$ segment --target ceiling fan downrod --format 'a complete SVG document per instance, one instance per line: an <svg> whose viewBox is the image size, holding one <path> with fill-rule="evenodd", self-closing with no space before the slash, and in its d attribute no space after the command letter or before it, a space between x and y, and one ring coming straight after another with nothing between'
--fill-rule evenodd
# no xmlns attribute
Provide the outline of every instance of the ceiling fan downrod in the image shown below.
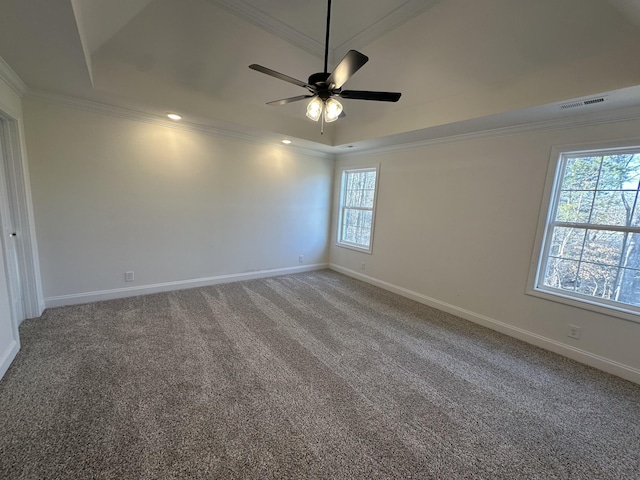
<svg viewBox="0 0 640 480"><path fill-rule="evenodd" d="M330 30L331 8L332 0L328 0L327 14L326 31L325 41L324 64L324 73L328 73L328 60L329 44Z"/></svg>

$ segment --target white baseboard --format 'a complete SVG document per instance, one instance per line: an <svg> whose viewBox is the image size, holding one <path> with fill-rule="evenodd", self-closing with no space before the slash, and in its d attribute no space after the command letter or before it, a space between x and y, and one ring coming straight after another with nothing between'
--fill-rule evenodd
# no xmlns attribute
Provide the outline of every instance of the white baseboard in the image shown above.
<svg viewBox="0 0 640 480"><path fill-rule="evenodd" d="M47 308L88 303L99 301L130 297L176 290L186 289L225 283L269 277L288 274L305 272L328 268L328 263L263 270L201 278L123 288L89 292L45 298L45 304Z"/></svg>
<svg viewBox="0 0 640 480"><path fill-rule="evenodd" d="M330 269L408 298L462 318L542 348L559 354L585 364L618 376L633 382L640 384L640 370L635 368L540 335L491 318L395 285L334 264L329 264Z"/></svg>
<svg viewBox="0 0 640 480"><path fill-rule="evenodd" d="M46 308L45 298L40 298L35 309L35 311L31 310L27 310L27 315L17 323L19 327L25 320L32 318L36 318L41 316Z"/></svg>
<svg viewBox="0 0 640 480"><path fill-rule="evenodd" d="M39 312L37 316L41 316L44 311L47 307L46 302L44 298L41 298L38 305Z"/></svg>
<svg viewBox="0 0 640 480"><path fill-rule="evenodd" d="M12 340L12 342L8 349L4 353L4 354L0 360L0 379L3 377L12 362L20 349L20 344L16 340Z"/></svg>

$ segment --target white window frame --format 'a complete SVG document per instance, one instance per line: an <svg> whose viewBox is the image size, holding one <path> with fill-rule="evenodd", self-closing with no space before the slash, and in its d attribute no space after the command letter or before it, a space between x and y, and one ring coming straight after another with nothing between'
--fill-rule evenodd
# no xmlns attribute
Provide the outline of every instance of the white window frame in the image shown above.
<svg viewBox="0 0 640 480"><path fill-rule="evenodd" d="M337 225L336 245L342 247L365 253L372 254L376 213L376 209L378 194L378 190L380 171L380 164L373 165L363 165L343 167L340 171L339 202ZM346 185L345 181L347 173L360 172L363 171L376 171L376 177L374 191L373 207L367 210L372 210L372 219L369 246L365 247L361 245L348 242L342 240L342 232L343 216L345 208L344 202Z"/></svg>
<svg viewBox="0 0 640 480"><path fill-rule="evenodd" d="M556 212L558 194L564 173L563 161L566 157L600 155L606 152L617 151L621 153L628 151L640 152L640 139L629 139L618 141L588 143L559 146L554 146L551 151L545 186L529 273L526 293L533 296L637 323L640 323L640 308L618 302L549 287L543 285L543 278L550 247L553 222Z"/></svg>

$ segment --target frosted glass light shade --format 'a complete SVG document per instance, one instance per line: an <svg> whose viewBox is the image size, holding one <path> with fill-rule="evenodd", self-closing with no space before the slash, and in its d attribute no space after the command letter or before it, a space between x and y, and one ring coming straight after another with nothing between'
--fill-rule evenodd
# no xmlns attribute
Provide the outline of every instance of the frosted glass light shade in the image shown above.
<svg viewBox="0 0 640 480"><path fill-rule="evenodd" d="M306 116L314 121L318 121L323 111L323 102L319 97L315 96L308 104L307 109Z"/></svg>
<svg viewBox="0 0 640 480"><path fill-rule="evenodd" d="M331 98L326 101L325 105L324 114L324 120L328 123L336 121L339 117L343 110L343 107L340 102L332 98Z"/></svg>

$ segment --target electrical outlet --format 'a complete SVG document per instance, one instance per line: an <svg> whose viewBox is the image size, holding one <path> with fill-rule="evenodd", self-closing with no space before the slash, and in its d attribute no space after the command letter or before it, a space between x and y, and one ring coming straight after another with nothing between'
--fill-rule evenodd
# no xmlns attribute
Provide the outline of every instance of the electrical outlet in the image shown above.
<svg viewBox="0 0 640 480"><path fill-rule="evenodd" d="M569 331L567 335L568 337L576 339L580 339L581 333L581 327L574 325L569 325Z"/></svg>
<svg viewBox="0 0 640 480"><path fill-rule="evenodd" d="M362 262L361 265L361 270L364 270L362 271L366 270L366 262Z"/></svg>
<svg viewBox="0 0 640 480"><path fill-rule="evenodd" d="M133 282L134 280L134 272L132 271L129 271L125 272L125 281L128 282Z"/></svg>
<svg viewBox="0 0 640 480"><path fill-rule="evenodd" d="M298 258L299 263L303 263L304 256L303 255L299 255L299 260Z"/></svg>

